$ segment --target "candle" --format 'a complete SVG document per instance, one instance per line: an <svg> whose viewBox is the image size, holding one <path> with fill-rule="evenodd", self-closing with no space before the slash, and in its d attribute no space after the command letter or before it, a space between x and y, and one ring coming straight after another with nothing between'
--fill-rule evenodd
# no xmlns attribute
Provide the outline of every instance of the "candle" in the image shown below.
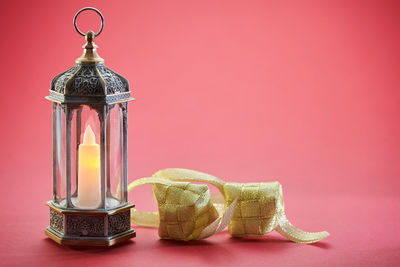
<svg viewBox="0 0 400 267"><path fill-rule="evenodd" d="M83 139L83 143L79 145L78 179L78 197L76 205L80 208L84 208L89 209L98 207L101 201L101 191L100 168L100 148L98 144L96 144L95 135L89 124L85 130Z"/></svg>

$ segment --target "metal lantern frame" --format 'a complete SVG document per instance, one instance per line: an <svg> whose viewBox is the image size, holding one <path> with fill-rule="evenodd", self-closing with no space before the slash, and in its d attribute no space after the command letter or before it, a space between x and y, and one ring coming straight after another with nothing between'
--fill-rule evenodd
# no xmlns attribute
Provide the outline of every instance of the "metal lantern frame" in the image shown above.
<svg viewBox="0 0 400 267"><path fill-rule="evenodd" d="M78 33L85 36L87 43L83 46L84 50L83 55L76 60L76 65L68 70L58 75L53 79L49 95L47 99L53 102L53 199L46 204L50 207L50 226L46 228L45 232L48 236L59 244L93 246L110 246L129 239L135 236L135 232L130 226L130 210L134 205L129 203L127 191L128 183L127 178L128 150L128 102L132 100L128 82L125 78L106 67L103 59L98 56L94 39L103 29L103 16L96 8L83 8L74 16L74 25ZM83 128L85 121L98 125L97 134L100 151L100 164L99 168L100 176L100 204L90 208L80 207L77 203L79 180L79 155L78 151L83 137ZM76 25L76 18L83 10L93 10L99 14L102 21L101 30L96 34L90 30L86 35L82 33ZM119 183L112 194L112 165L115 161L118 166L115 172ZM111 142L114 135L117 145ZM113 144L116 148L113 155Z"/></svg>

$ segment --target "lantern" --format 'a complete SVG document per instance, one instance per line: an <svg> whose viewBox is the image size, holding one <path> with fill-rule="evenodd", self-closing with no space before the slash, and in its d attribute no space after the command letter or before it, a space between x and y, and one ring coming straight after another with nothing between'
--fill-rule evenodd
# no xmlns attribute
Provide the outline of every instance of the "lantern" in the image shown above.
<svg viewBox="0 0 400 267"><path fill-rule="evenodd" d="M53 161L53 199L46 204L50 207L50 226L46 228L45 232L48 236L59 244L93 246L110 246L129 239L135 236L135 232L130 226L130 210L134 205L128 202L127 191L127 159L128 101L132 100L128 82L125 78L106 67L102 58L97 54L94 39L102 32L104 22L102 14L95 8L83 8L74 16L74 25L77 31L86 38L83 55L76 60L76 65L55 77L52 81L48 100L52 101ZM96 34L91 31L84 35L76 25L76 18L83 10L93 10L100 15L102 22L101 30Z"/></svg>

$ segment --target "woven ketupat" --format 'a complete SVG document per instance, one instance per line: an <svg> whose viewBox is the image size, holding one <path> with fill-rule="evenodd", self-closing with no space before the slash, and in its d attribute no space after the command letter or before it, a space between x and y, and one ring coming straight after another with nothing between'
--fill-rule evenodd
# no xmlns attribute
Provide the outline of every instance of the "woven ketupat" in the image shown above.
<svg viewBox="0 0 400 267"><path fill-rule="evenodd" d="M159 227L159 234L161 238L181 240L203 239L221 231L229 224L229 231L231 235L236 237L249 236L261 236L275 230L288 239L300 243L312 243L317 242L327 237L329 233L325 231L317 232L307 232L297 228L290 223L285 214L281 186L279 182L256 183L227 183L216 177L205 173L184 169L171 168L158 171L151 177L138 179L128 185L128 191L143 184L153 184L153 192L157 199L160 212L143 212L132 208L131 214L132 222L145 226ZM190 183L189 182L201 182L213 185L222 193L224 199L214 198L214 207L207 186ZM219 218L216 208L221 212Z"/></svg>
<svg viewBox="0 0 400 267"><path fill-rule="evenodd" d="M159 236L164 239L186 240L197 239L200 235L204 228L213 222L218 218L218 213L211 201L209 189L206 185L201 185L184 182L173 182L175 183L163 184L156 183L152 185L154 194L157 200L159 211Z"/></svg>
<svg viewBox="0 0 400 267"><path fill-rule="evenodd" d="M237 237L248 236L261 236L274 230L278 223L277 217L278 215L278 206L283 208L282 193L281 185L277 182L269 182L267 183L226 183L224 186L225 206L229 206L235 198L237 202L235 210L229 226L229 233L233 236Z"/></svg>

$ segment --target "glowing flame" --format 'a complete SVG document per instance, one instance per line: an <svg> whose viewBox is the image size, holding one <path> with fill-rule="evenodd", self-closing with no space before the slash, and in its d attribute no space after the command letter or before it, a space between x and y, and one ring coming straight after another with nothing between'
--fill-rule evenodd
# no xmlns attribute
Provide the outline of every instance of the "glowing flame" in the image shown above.
<svg viewBox="0 0 400 267"><path fill-rule="evenodd" d="M96 144L95 139L95 135L90 125L88 125L85 130L84 136L83 139L83 144L88 145L92 145Z"/></svg>

